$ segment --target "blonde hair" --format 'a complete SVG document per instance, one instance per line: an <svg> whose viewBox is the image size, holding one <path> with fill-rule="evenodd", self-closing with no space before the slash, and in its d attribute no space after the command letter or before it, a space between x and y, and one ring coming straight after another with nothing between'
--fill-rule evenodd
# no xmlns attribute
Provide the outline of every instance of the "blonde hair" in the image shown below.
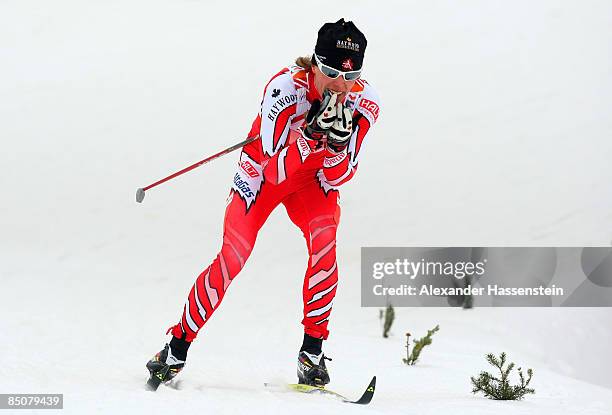
<svg viewBox="0 0 612 415"><path fill-rule="evenodd" d="M307 70L310 70L313 65L312 59L311 56L301 56L297 58L296 57L295 64Z"/></svg>

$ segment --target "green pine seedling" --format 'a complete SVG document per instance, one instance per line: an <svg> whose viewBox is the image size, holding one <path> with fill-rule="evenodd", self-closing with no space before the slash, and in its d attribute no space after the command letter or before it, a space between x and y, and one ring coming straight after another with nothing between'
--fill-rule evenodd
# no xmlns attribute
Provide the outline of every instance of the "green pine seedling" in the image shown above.
<svg viewBox="0 0 612 415"><path fill-rule="evenodd" d="M499 378L487 372L482 371L477 378L471 377L473 388L472 393L483 392L485 397L496 400L522 400L526 394L535 394L535 390L528 387L533 375L533 369L527 369L527 380L524 376L520 367L518 369L520 380L520 385L510 385L509 380L509 375L515 365L512 361L505 369L504 367L506 361L506 354L504 351L498 358L491 353L487 354L486 358L488 362L499 370L500 374Z"/></svg>
<svg viewBox="0 0 612 415"><path fill-rule="evenodd" d="M414 365L418 359L423 348L428 345L432 344L432 338L433 334L439 330L439 325L436 325L432 330L428 330L427 335L415 341L412 351L406 358L402 359L403 362L408 365ZM407 350L407 354L409 351L409 346L408 342L409 336L407 336L407 344L406 346Z"/></svg>
<svg viewBox="0 0 612 415"><path fill-rule="evenodd" d="M391 304L389 304L386 309L384 314L384 318L383 337L388 339L388 335L392 325L394 321L395 315L394 309Z"/></svg>

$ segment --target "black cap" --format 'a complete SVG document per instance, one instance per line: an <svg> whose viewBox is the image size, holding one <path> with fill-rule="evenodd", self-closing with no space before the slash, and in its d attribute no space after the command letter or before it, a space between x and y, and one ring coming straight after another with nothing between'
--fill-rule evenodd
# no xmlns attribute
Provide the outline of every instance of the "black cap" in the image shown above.
<svg viewBox="0 0 612 415"><path fill-rule="evenodd" d="M343 18L334 23L326 23L319 29L315 52L320 61L324 64L332 67L340 71L355 71L361 69L367 42L365 37L361 31L356 27L352 21L345 21Z"/></svg>

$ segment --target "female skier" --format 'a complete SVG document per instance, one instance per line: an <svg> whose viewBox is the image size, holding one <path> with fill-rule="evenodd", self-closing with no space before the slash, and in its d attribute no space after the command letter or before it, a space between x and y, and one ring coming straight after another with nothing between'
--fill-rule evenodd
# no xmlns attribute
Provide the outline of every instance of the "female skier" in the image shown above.
<svg viewBox="0 0 612 415"><path fill-rule="evenodd" d="M225 215L222 247L215 259L197 278L189 293L179 322L168 330L173 339L146 364L151 376L147 385L153 389L175 377L184 366L189 346L205 323L219 306L231 282L243 267L253 248L258 232L272 211L281 203L285 206L290 219L304 234L309 255L309 260L303 284L303 343L298 355L298 382L322 387L330 381L322 350L322 342L329 337L328 325L338 280L336 257L336 232L340 217L338 187L351 179L355 173L364 139L379 116L379 101L376 92L360 75L367 42L365 37L352 22L341 19L334 23L326 23L319 30L313 57L299 57L293 65L282 69L265 86L260 110L250 130L249 137L259 137L243 148L230 192Z"/></svg>

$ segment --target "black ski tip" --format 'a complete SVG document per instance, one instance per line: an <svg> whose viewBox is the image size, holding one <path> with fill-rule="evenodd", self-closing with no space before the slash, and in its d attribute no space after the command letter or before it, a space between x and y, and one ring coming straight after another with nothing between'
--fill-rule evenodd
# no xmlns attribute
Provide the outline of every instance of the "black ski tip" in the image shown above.
<svg viewBox="0 0 612 415"><path fill-rule="evenodd" d="M145 389L149 391L156 391L160 385L162 380L152 375L151 376L148 380L145 386Z"/></svg>
<svg viewBox="0 0 612 415"><path fill-rule="evenodd" d="M141 203L143 200L145 196L145 192L143 188L138 188L136 194L136 201L139 203Z"/></svg>
<svg viewBox="0 0 612 415"><path fill-rule="evenodd" d="M375 390L376 386L376 376L374 376L363 394L360 399L356 401L352 401L352 403L357 404L366 405L370 403L374 395Z"/></svg>

